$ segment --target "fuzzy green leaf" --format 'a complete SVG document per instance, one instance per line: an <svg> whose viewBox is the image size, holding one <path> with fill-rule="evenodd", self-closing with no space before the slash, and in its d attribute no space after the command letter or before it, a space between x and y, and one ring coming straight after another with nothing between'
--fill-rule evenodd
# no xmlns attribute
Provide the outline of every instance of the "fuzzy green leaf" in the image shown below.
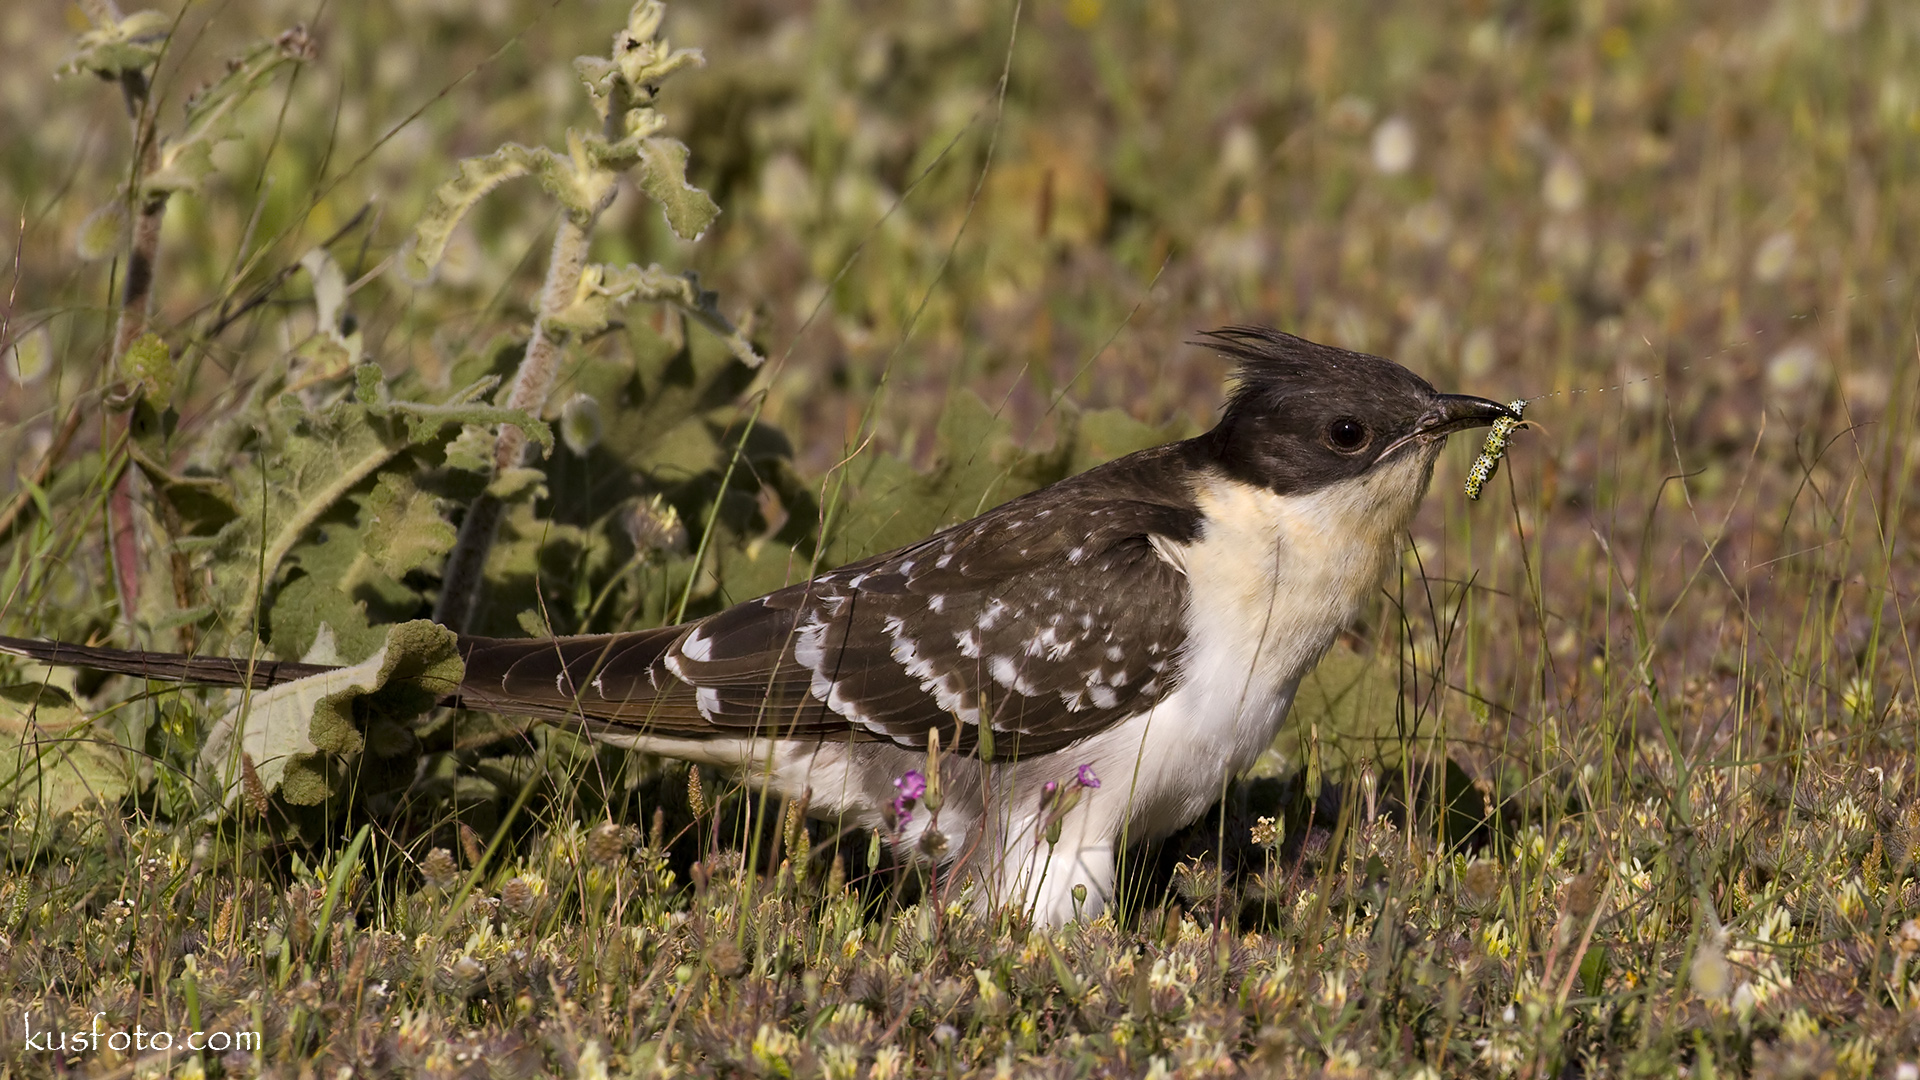
<svg viewBox="0 0 1920 1080"><path fill-rule="evenodd" d="M3 360L0 364L8 377L23 386L33 385L41 380L54 365L55 349L50 333L44 325L19 336L5 351Z"/></svg>
<svg viewBox="0 0 1920 1080"><path fill-rule="evenodd" d="M157 334L149 332L136 339L128 348L122 359L123 372L129 378L140 384L148 401L158 408L165 408L171 399L175 376L173 358L169 348Z"/></svg>
<svg viewBox="0 0 1920 1080"><path fill-rule="evenodd" d="M554 156L551 151L508 143L489 155L464 159L459 163L457 175L435 190L425 213L416 228L413 248L406 257L407 272L416 280L425 281L440 262L454 229L480 199L503 183L535 172L550 165Z"/></svg>
<svg viewBox="0 0 1920 1080"><path fill-rule="evenodd" d="M666 220L675 233L683 239L698 240L719 215L720 209L705 192L687 182L686 169L689 151L683 143L671 138L655 137L641 142L637 182L644 192L661 204Z"/></svg>
<svg viewBox="0 0 1920 1080"><path fill-rule="evenodd" d="M308 348L321 371L338 371L359 363L364 340L359 331L345 332L346 320L347 283L343 270L324 247L315 247L302 256L299 264L312 277L317 333ZM374 376L378 378L378 368L374 366Z"/></svg>
<svg viewBox="0 0 1920 1080"><path fill-rule="evenodd" d="M456 425L489 425L510 424L520 427L531 439L550 451L554 444L554 436L550 426L525 411L457 400L442 404L398 401L385 403L374 411L379 415L397 417L405 422L409 439L420 444L429 441L446 428Z"/></svg>
<svg viewBox="0 0 1920 1080"><path fill-rule="evenodd" d="M79 38L75 51L60 68L62 75L84 71L108 80L119 79L123 74L145 72L157 62L169 35L173 19L160 11L144 10L135 12L116 22L90 30Z"/></svg>
<svg viewBox="0 0 1920 1080"><path fill-rule="evenodd" d="M456 538L455 529L439 514L434 497L420 490L409 478L388 474L383 475L363 507L362 514L366 521L366 553L382 571L397 579L444 556L452 547Z"/></svg>
<svg viewBox="0 0 1920 1080"><path fill-rule="evenodd" d="M92 212L82 223L75 235L75 252L84 261L96 261L117 253L121 250L127 235L127 209L123 198L116 198Z"/></svg>
<svg viewBox="0 0 1920 1080"><path fill-rule="evenodd" d="M547 320L550 328L586 337L603 331L610 325L615 311L631 303L642 301L671 303L719 337L735 357L750 367L757 367L765 361L745 332L717 309L718 294L700 287L697 272L672 273L656 264L643 268L633 263L623 266L590 265L584 269L571 304Z"/></svg>
<svg viewBox="0 0 1920 1080"><path fill-rule="evenodd" d="M114 802L133 789L130 762L125 749L92 731L92 723L64 691L51 685L35 683L0 687L0 805L17 806L36 814L59 815L95 799Z"/></svg>
<svg viewBox="0 0 1920 1080"><path fill-rule="evenodd" d="M219 80L192 95L187 101L185 127L162 142L157 169L141 178L141 194L146 197L197 189L214 170L211 153L217 144L238 136L237 118L240 108L282 65L301 61L305 56L304 47L286 40L258 42L243 55L229 62L228 70Z"/></svg>
<svg viewBox="0 0 1920 1080"><path fill-rule="evenodd" d="M362 727L418 717L458 687L464 671L453 632L429 621L419 620L390 626L381 649L363 662L251 694L215 724L202 751L200 763L224 793L229 807L241 791L241 753L249 756L264 787L298 805L315 805L331 794L328 778L337 774L329 765L359 755L367 746Z"/></svg>
<svg viewBox="0 0 1920 1080"><path fill-rule="evenodd" d="M487 491L502 502L510 504L537 498L545 491L546 472L542 469L530 467L514 467L502 471L488 484Z"/></svg>
<svg viewBox="0 0 1920 1080"><path fill-rule="evenodd" d="M273 448L266 456L230 468L230 502L238 513L212 541L194 545L211 553L212 583L206 598L222 611L249 612L259 598L274 607L274 590L297 547L304 552L298 560L311 575L316 568L314 545L338 544L350 550L350 557L320 560L330 566L323 589L337 592L349 586L344 577L367 543L360 506L386 471L412 476L420 454L435 455L467 424L519 423L550 447L552 432L520 411L497 408L467 400L485 389L485 383L467 388L445 405L387 400L377 369L368 364L361 370L373 380L371 389L313 410L293 396L282 396L262 416L260 445ZM375 566L368 565L351 587L390 594L398 587ZM308 637L315 618L326 617L316 610L312 618L288 616L306 628L291 638L275 627L275 644Z"/></svg>
<svg viewBox="0 0 1920 1080"><path fill-rule="evenodd" d="M665 16L665 6L657 0L639 0L630 10L626 32L615 36L612 56L622 75L633 86L639 88L655 85L683 67L703 65L704 59L697 49L674 50L660 33Z"/></svg>
<svg viewBox="0 0 1920 1080"><path fill-rule="evenodd" d="M128 443L129 455L140 468L158 496L170 504L179 521L181 535L188 537L211 537L230 524L238 515L229 482L212 476L176 475L153 457L138 440Z"/></svg>
<svg viewBox="0 0 1920 1080"><path fill-rule="evenodd" d="M628 26L614 37L610 58L582 56L574 61L575 69L584 82L598 114L604 120L621 101L646 100L660 83L682 69L704 65L704 58L698 49L674 49L658 34L666 12L659 0L641 0L630 9Z"/></svg>

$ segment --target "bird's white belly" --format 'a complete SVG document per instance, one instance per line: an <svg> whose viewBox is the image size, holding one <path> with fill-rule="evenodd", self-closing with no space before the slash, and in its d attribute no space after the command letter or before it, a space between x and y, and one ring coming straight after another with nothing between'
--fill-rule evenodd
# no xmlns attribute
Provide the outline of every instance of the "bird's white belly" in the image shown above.
<svg viewBox="0 0 1920 1080"><path fill-rule="evenodd" d="M1176 691L1155 708L1131 718L1065 752L1094 765L1103 779L1100 801L1108 803L1120 832L1120 846L1163 838L1194 820L1223 795L1229 779L1249 766L1273 740L1291 702L1298 679L1273 687L1266 687L1236 703L1223 702L1189 686Z"/></svg>

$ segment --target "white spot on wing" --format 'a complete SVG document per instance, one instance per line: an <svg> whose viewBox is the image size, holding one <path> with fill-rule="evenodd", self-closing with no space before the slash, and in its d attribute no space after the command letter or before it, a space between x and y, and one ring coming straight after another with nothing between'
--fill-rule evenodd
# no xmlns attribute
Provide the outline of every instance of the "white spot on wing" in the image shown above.
<svg viewBox="0 0 1920 1080"><path fill-rule="evenodd" d="M696 693L696 705L703 716L710 721L714 720L714 716L721 708L717 690L710 687L698 687Z"/></svg>
<svg viewBox="0 0 1920 1080"><path fill-rule="evenodd" d="M996 597L979 617L975 625L981 630L991 630L1007 612L1007 605Z"/></svg>
<svg viewBox="0 0 1920 1080"><path fill-rule="evenodd" d="M1024 647L1025 654L1032 657L1044 656L1050 660L1060 660L1072 655L1073 641L1059 638L1055 624L1047 627L1028 641Z"/></svg>
<svg viewBox="0 0 1920 1080"><path fill-rule="evenodd" d="M697 630L685 639L681 646L680 650L687 658L700 662L711 660L712 639L705 636L703 630Z"/></svg>
<svg viewBox="0 0 1920 1080"><path fill-rule="evenodd" d="M795 640L794 651L795 660L812 671L809 687L810 693L835 713L855 723L868 724L870 719L848 698L840 692L839 684L830 677L824 645L829 625L815 619L802 626Z"/></svg>
<svg viewBox="0 0 1920 1080"><path fill-rule="evenodd" d="M933 594L928 598L927 603L929 609L936 613L943 612L947 597L943 594Z"/></svg>
<svg viewBox="0 0 1920 1080"><path fill-rule="evenodd" d="M989 671L996 682L1025 696L1036 696L1036 688L1021 675L1012 657L998 656L991 661Z"/></svg>

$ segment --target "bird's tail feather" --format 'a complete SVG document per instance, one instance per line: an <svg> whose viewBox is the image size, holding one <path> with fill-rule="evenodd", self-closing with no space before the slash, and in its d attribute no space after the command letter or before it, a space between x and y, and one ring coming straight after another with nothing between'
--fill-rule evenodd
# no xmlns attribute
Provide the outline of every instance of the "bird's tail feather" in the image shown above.
<svg viewBox="0 0 1920 1080"><path fill-rule="evenodd" d="M0 652L55 666L77 667L142 677L152 680L259 689L334 670L330 665L108 648L0 636Z"/></svg>
<svg viewBox="0 0 1920 1080"><path fill-rule="evenodd" d="M458 648L467 670L458 691L441 698L441 704L553 719L609 723L629 732L660 728L685 739L714 735L706 723L671 722L684 708L655 716L648 670L680 633L680 626L616 634L546 639L494 639L461 635ZM55 666L77 667L162 681L260 690L337 669L331 665L108 648L0 636L0 652Z"/></svg>
<svg viewBox="0 0 1920 1080"><path fill-rule="evenodd" d="M620 633L543 639L494 639L462 635L458 645L466 670L457 698L464 707L569 719L612 719L648 717L657 701L650 670L686 628L674 626Z"/></svg>

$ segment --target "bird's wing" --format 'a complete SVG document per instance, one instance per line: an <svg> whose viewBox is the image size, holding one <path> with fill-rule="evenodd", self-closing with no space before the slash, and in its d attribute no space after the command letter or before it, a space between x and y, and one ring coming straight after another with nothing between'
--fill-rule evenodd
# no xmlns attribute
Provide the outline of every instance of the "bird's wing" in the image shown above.
<svg viewBox="0 0 1920 1080"><path fill-rule="evenodd" d="M1186 539L1194 526L1189 509L1144 500L1086 498L1042 503L1021 499L913 545L734 606L693 624L628 634L522 642L465 639L469 674L459 696L470 706L584 719L621 731L694 738L757 736L872 739L920 748L937 726L945 746L977 752L982 724L991 729L994 758L1015 758L1059 749L1153 705L1171 690L1172 665L1184 639L1186 585L1182 573L1156 552L1153 538Z"/></svg>

